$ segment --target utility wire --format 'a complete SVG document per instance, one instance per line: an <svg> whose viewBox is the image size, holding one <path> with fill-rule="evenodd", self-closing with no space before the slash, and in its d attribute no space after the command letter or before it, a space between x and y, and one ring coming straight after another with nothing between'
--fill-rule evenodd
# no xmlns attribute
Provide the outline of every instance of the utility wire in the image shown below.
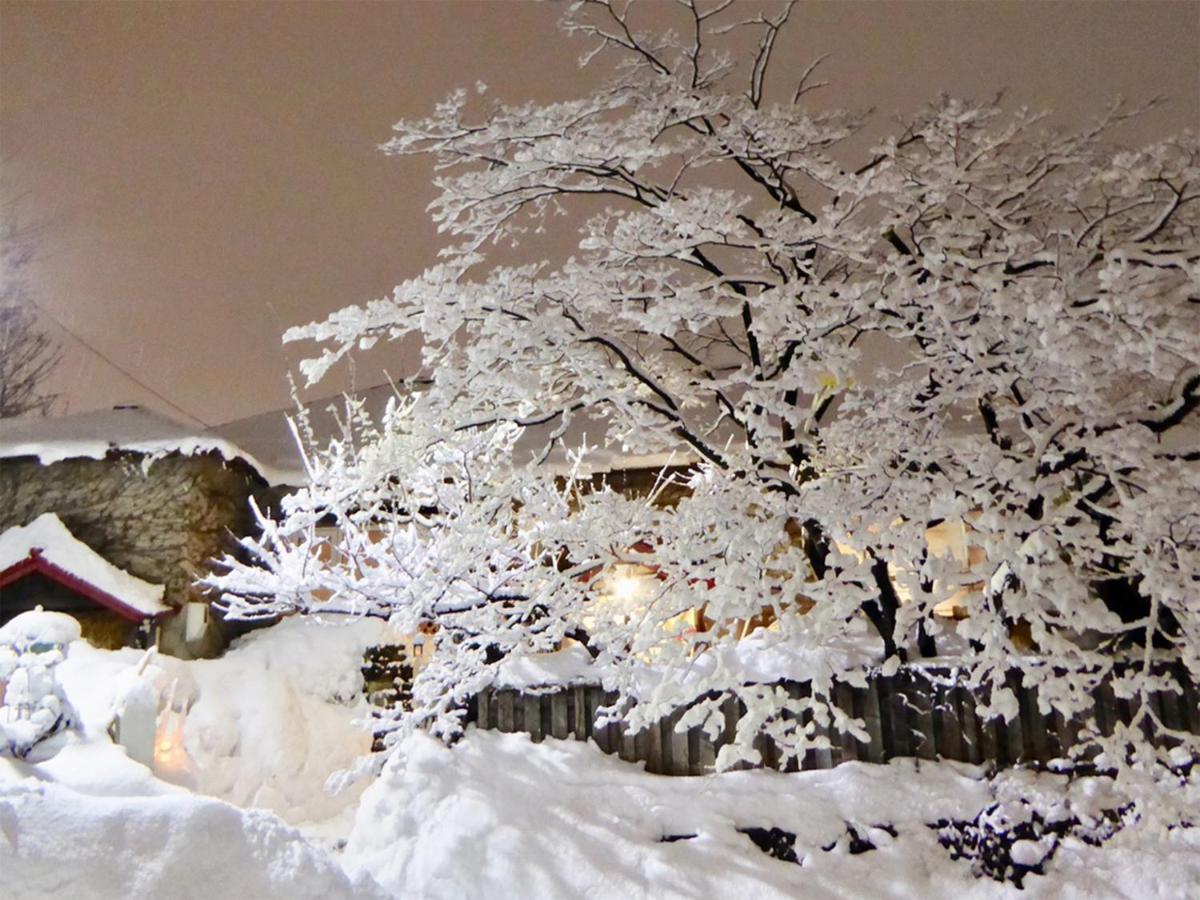
<svg viewBox="0 0 1200 900"><path fill-rule="evenodd" d="M63 331L101 360L123 375L129 380L165 404L172 409L206 429L211 427L208 423L184 409L161 393L144 382L112 359L65 324L54 314L39 302L34 299L33 304Z"/></svg>

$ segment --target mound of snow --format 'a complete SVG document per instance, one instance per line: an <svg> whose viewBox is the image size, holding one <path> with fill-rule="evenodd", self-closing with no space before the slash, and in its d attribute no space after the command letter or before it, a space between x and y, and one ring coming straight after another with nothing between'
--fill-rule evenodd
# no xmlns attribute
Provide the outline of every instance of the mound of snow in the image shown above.
<svg viewBox="0 0 1200 900"><path fill-rule="evenodd" d="M68 644L65 658L55 671L63 692L76 712L76 721L82 735L89 739L106 739L114 714L118 712L130 694L150 689L163 677L164 658L143 650L129 648L113 651L97 649L82 639Z"/></svg>
<svg viewBox="0 0 1200 900"><path fill-rule="evenodd" d="M99 797L82 794L60 785L30 781L0 784L0 868L4 896L31 898L169 898L173 900L268 897L307 898L367 898L379 896L368 880L352 883L332 859L270 813L240 810L225 803L184 793L134 797Z"/></svg>
<svg viewBox="0 0 1200 900"><path fill-rule="evenodd" d="M154 771L160 778L240 806L268 809L295 825L329 820L352 806L364 785L352 786L335 794L324 789L330 774L350 769L370 750L371 735L361 724L371 712L362 694L362 667L365 648L381 640L384 626L377 620L328 623L291 619L239 638L222 659L186 661L131 649L107 652L75 639L67 647L66 658L54 670L62 693L72 707L78 739L96 747L84 751L69 745L59 753L81 761L69 782L93 793L105 793L106 778L125 784L137 779L127 771L110 771L109 757L124 752L112 746L107 732L114 716L135 693L152 690L179 712L164 709L159 718L159 752ZM57 757L46 760L44 766L62 765Z"/></svg>
<svg viewBox="0 0 1200 900"><path fill-rule="evenodd" d="M79 639L81 635L81 629L77 620L66 614L42 610L42 608L20 613L0 628L0 643L23 649L36 644L65 645ZM0 559L0 568L5 567ZM0 536L1 542L4 536Z"/></svg>
<svg viewBox="0 0 1200 900"><path fill-rule="evenodd" d="M371 736L359 723L369 717L370 709L362 695L362 669L364 649L379 641L383 626L377 619L325 624L297 617L243 637L219 659L184 662L161 658L169 680L177 680L176 695L192 698L184 723L182 737L189 764L179 780L200 792L246 807L267 808L294 824L315 822L336 816L353 803L363 786L348 788L335 794L324 789L330 774L349 769L370 750Z"/></svg>
<svg viewBox="0 0 1200 900"><path fill-rule="evenodd" d="M929 824L940 819L970 819L1005 790L1003 779L1017 779L1008 789L1043 794L1079 814L1097 805L1097 779L1068 783L1060 776L1013 773L990 783L972 766L905 761L886 766L849 763L832 770L793 774L753 771L694 778L656 777L580 742L550 740L534 745L525 736L473 731L451 750L423 734L410 737L364 796L341 862L353 874L370 874L390 895L435 898L523 897L655 898L736 897L773 898L996 898L1013 896L1014 886L974 877L969 863L952 859ZM1025 895L1035 897L1186 897L1200 878L1200 841L1194 828L1169 835L1118 835L1115 854L1077 841L1062 849L1045 876L1027 878ZM797 864L766 855L746 833L753 828L768 837L774 828L793 836ZM852 834L867 835L875 847L866 853L849 839ZM1174 852L1170 866L1158 863Z"/></svg>
<svg viewBox="0 0 1200 900"><path fill-rule="evenodd" d="M151 690L166 697L191 698L193 716L188 718L191 779L200 790L229 795L247 805L272 806L297 821L326 818L352 804L356 794L329 795L323 788L329 773L352 764L370 739L352 723L360 711L348 694L359 685L362 647L377 635L379 626L361 622L348 628L321 628L311 623L286 623L241 641L224 660L188 662L132 650L104 651L74 639L56 669L61 690L79 710L75 726L45 741L36 761L0 759L0 896L110 898L381 897L369 879L349 880L333 858L270 810L246 810L163 781L109 739L108 724L133 692Z"/></svg>

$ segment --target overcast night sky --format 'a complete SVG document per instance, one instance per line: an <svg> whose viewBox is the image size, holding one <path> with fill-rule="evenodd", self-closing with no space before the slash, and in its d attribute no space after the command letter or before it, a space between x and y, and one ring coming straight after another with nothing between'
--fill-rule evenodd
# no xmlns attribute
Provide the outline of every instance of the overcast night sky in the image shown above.
<svg viewBox="0 0 1200 900"><path fill-rule="evenodd" d="M556 6L523 2L279 3L6 3L0 4L0 132L4 165L3 192L36 242L35 288L46 329L62 341L65 357L54 379L63 413L134 401L213 425L287 404L286 373L304 350L280 345L281 330L379 295L433 262L440 243L424 209L434 195L428 161L389 159L377 150L395 120L422 115L449 90L485 81L495 99L563 99L586 91L600 73L576 68L585 44L556 32ZM942 90L979 97L1006 87L1010 103L1058 109L1067 124L1100 112L1108 98L1165 95L1172 101L1123 133L1131 142L1163 137L1200 122L1200 4L1192 2L1060 3L813 2L801 4L782 40L781 67L799 71L821 53L831 54L823 73L833 84L814 103L875 108L881 119L913 109ZM392 350L360 361L354 376L360 387L380 381L380 364L401 375L407 363ZM328 394L350 384L344 369L314 394ZM653 4L645 14L665 18L672 9Z"/></svg>

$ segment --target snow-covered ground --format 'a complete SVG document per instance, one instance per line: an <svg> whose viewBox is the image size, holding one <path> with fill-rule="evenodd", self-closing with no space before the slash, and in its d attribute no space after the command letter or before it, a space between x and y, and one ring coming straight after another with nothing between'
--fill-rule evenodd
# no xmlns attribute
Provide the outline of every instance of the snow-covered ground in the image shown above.
<svg viewBox="0 0 1200 900"><path fill-rule="evenodd" d="M50 781L38 767L0 772L0 870L4 896L15 898L206 898L331 898L379 896L371 883L352 884L335 860L271 813L249 810L187 792L128 794L111 785L99 796L94 782L89 792Z"/></svg>
<svg viewBox="0 0 1200 900"><path fill-rule="evenodd" d="M190 662L128 650L110 652L74 640L55 672L74 724L37 746L26 760L0 759L0 896L17 898L58 897L133 898L378 897L370 878L353 883L320 841L315 843L299 829L346 831L362 784L336 795L323 790L329 774L349 766L370 747L369 736L354 723L367 712L360 692L362 648L378 639L379 624L363 622L340 628L290 621L240 640L222 659ZM108 725L130 696L150 689L162 698L153 770L132 760L108 735ZM47 628L64 617L38 612Z"/></svg>
<svg viewBox="0 0 1200 900"><path fill-rule="evenodd" d="M329 774L351 765L368 741L354 723L364 712L357 695L362 646L375 640L375 624L330 628L289 622L239 641L222 660L199 662L143 658L136 651L105 652L74 641L58 673L77 725L39 745L27 760L0 759L0 894L17 898L359 897L480 898L886 897L961 898L1014 896L1016 886L974 876L970 860L954 858L931 825L941 820L972 821L980 814L1022 822L1035 811L1049 823L1072 818L1104 830L1104 811L1119 806L1107 781L1013 771L989 780L977 769L961 764L847 764L834 770L794 774L757 771L693 778L662 778L603 754L593 745L471 730L452 750L423 735L410 737L378 778L335 796L322 788ZM1025 896L1187 898L1200 882L1200 830L1130 827L1095 848L1077 837L1025 841L1012 855L1035 862L1055 847L1044 874L1025 877ZM105 732L113 710L147 677L176 710L191 705L179 734L165 715L156 772L132 760ZM788 861L767 855L754 840L779 840Z"/></svg>
<svg viewBox="0 0 1200 900"><path fill-rule="evenodd" d="M952 859L929 824L942 819L970 819L996 802L1015 819L1023 796L1046 816L1098 817L1106 806L1115 805L1106 779L1082 780L1068 786L1064 777L1014 771L989 782L976 768L958 764L847 764L832 770L789 774L755 771L687 778L653 776L581 742L549 740L534 746L523 736L471 731L453 750L417 735L364 796L342 862L353 875L370 874L390 895L428 897L599 897L911 898L985 898L1013 896L1015 886L973 877L970 862ZM1200 878L1200 834L1195 829L1155 835L1132 828L1096 849L1073 837L1065 840L1049 864L1047 874L1025 879L1027 897L1192 897ZM800 863L785 862L764 854L741 829L777 828L796 835L793 849ZM850 827L878 849L851 854Z"/></svg>

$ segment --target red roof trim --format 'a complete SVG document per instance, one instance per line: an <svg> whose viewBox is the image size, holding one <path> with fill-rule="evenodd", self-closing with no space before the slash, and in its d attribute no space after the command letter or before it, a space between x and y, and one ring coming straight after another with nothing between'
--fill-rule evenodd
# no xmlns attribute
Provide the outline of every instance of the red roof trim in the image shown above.
<svg viewBox="0 0 1200 900"><path fill-rule="evenodd" d="M146 614L79 577L45 559L36 548L30 551L29 556L0 572L0 588L36 572L112 611L129 621L139 623L147 619L155 619L178 612L171 609L155 614Z"/></svg>

